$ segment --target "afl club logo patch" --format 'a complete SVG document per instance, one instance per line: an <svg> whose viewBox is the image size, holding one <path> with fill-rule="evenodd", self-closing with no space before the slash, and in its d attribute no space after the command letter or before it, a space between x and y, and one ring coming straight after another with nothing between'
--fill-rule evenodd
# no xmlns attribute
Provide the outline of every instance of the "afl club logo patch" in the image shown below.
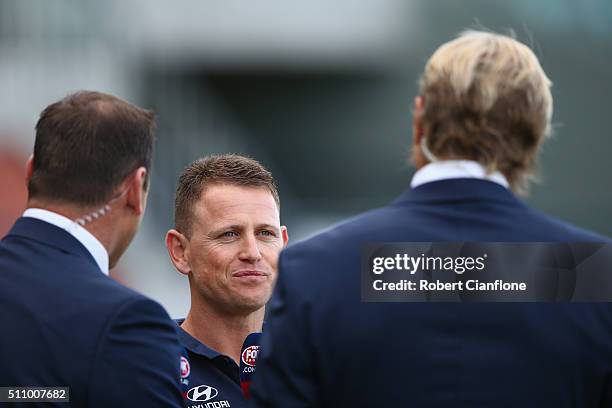
<svg viewBox="0 0 612 408"><path fill-rule="evenodd" d="M190 365L188 359L183 356L181 356L180 365L180 370L181 378L187 378L190 374Z"/></svg>
<svg viewBox="0 0 612 408"><path fill-rule="evenodd" d="M257 345L253 345L248 347L243 351L241 358L243 363L249 366L255 366L257 357L259 350L260 347Z"/></svg>

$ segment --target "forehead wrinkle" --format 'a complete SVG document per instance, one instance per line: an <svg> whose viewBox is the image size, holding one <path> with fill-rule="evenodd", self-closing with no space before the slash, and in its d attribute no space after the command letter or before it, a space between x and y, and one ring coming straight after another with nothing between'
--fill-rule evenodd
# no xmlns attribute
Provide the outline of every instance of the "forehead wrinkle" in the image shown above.
<svg viewBox="0 0 612 408"><path fill-rule="evenodd" d="M280 231L280 217L275 203L271 196L271 203L248 203L242 202L236 203L229 200L207 197L203 196L196 204L194 210L194 218L193 222L211 231L227 228L233 228L246 229L252 225L255 229L268 225ZM254 207L259 207L264 209L265 211L258 210L250 211ZM227 209L238 208L238 210L228 212Z"/></svg>
<svg viewBox="0 0 612 408"><path fill-rule="evenodd" d="M197 206L197 210L203 215L213 218L226 219L236 219L245 217L252 218L267 218L271 217L277 220L279 215L275 206L270 206L266 204L254 203L232 203L212 205L212 206L200 201ZM261 221L265 223L270 221ZM233 211L226 211L231 209Z"/></svg>
<svg viewBox="0 0 612 408"><path fill-rule="evenodd" d="M221 211L226 208L237 207L260 206L278 212L278 208L272 195L267 189L256 187L249 187L229 185L214 185L203 189L198 203L205 206L211 213L210 208Z"/></svg>
<svg viewBox="0 0 612 408"><path fill-rule="evenodd" d="M256 219L250 216L239 217L235 217L226 217L220 218L210 217L211 222L208 224L211 226L211 230L215 230L227 228L242 230L248 229L252 227L255 230L268 227L273 229L280 230L280 221L277 219L266 219L269 217L259 217Z"/></svg>

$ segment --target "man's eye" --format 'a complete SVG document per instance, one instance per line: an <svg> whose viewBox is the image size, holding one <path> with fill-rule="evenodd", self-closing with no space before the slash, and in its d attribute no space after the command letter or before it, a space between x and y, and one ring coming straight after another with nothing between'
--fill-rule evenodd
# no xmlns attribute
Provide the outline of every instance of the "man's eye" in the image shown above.
<svg viewBox="0 0 612 408"><path fill-rule="evenodd" d="M226 231L220 236L226 238L230 238L238 236L238 234L234 231Z"/></svg>
<svg viewBox="0 0 612 408"><path fill-rule="evenodd" d="M267 237L274 237L276 236L274 232L267 230L264 230L260 231L260 234Z"/></svg>

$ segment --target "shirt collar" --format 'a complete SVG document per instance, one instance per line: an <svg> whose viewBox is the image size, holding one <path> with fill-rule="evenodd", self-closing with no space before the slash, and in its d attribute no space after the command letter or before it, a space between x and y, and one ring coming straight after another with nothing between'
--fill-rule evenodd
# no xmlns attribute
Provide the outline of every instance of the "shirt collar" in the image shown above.
<svg viewBox="0 0 612 408"><path fill-rule="evenodd" d="M175 321L178 327L177 333L180 342L184 347L192 352L203 356L209 359L213 359L222 356L220 353L210 348L192 336L180 326L184 321L184 319L176 319Z"/></svg>
<svg viewBox="0 0 612 408"><path fill-rule="evenodd" d="M424 166L415 173L411 182L411 187L414 188L424 184L445 179L468 178L475 178L490 181L509 189L509 184L505 176L499 171L488 173L483 165L477 162L469 160L445 160L431 163Z"/></svg>
<svg viewBox="0 0 612 408"><path fill-rule="evenodd" d="M95 236L74 221L57 213L48 210L37 208L28 208L21 216L38 219L61 228L70 234L84 246L92 256L102 272L107 276L109 273L109 256L106 249Z"/></svg>

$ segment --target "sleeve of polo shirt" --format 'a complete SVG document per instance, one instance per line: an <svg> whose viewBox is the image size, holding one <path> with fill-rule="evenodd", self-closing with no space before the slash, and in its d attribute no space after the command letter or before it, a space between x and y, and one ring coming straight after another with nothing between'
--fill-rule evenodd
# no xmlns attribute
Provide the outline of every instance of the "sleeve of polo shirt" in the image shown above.
<svg viewBox="0 0 612 408"><path fill-rule="evenodd" d="M314 357L314 349L310 340L310 316L308 303L303 297L298 284L290 278L298 265L292 262L286 251L282 251L279 261L279 276L274 293L268 305L268 314L262 339L260 354L257 361L257 370L254 376L251 393L254 406L270 408L274 407L291 408L320 406L317 378L317 369Z"/></svg>
<svg viewBox="0 0 612 408"><path fill-rule="evenodd" d="M167 313L161 305L144 297L136 297L123 304L110 320L97 348L90 384L89 407L145 406L152 407L183 407L184 403L179 384L180 349L174 326Z"/></svg>

